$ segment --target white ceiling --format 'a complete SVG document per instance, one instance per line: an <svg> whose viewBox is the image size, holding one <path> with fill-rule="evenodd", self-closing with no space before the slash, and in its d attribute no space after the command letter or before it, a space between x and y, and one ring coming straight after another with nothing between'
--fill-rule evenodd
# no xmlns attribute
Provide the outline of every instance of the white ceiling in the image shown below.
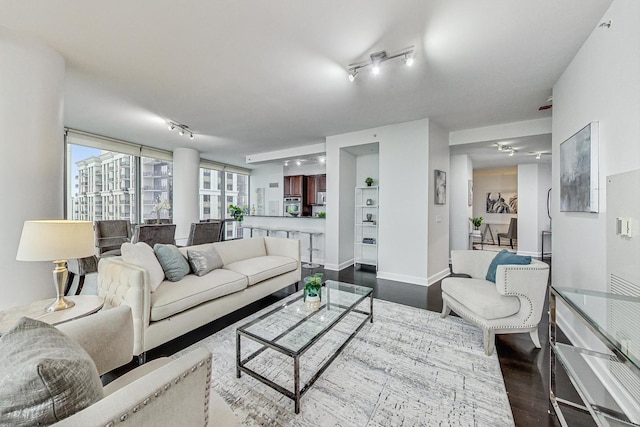
<svg viewBox="0 0 640 427"><path fill-rule="evenodd" d="M204 157L243 166L246 155L322 143L325 136L428 117L452 131L550 116L550 110L537 111L551 93L552 86L609 6L612 0L337 0L313 1L189 0L0 0L0 26L39 39L59 52L66 59L65 126L160 148L193 147ZM363 72L354 83L348 82L346 65L366 60L372 52L385 50L390 54L412 45L416 48L415 65L409 69L396 60L385 62L382 75L373 76ZM198 136L192 141L166 129L167 119L187 124Z"/></svg>

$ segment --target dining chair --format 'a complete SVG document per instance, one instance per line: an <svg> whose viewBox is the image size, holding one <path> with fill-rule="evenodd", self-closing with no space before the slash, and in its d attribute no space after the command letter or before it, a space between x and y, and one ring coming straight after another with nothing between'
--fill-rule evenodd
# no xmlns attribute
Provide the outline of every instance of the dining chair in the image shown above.
<svg viewBox="0 0 640 427"><path fill-rule="evenodd" d="M498 242L499 247L500 245L500 238L507 238L511 241L510 242L511 249L513 249L513 240L517 240L517 218L511 218L509 228L507 232L508 233L499 233L497 234Z"/></svg>
<svg viewBox="0 0 640 427"><path fill-rule="evenodd" d="M206 222L192 223L186 246L190 246L208 243L211 243L221 241L222 221L212 221L210 222Z"/></svg>
<svg viewBox="0 0 640 427"><path fill-rule="evenodd" d="M176 224L143 224L141 225L136 225L133 238L132 239L132 243L144 242L153 248L155 244L175 244L175 238Z"/></svg>

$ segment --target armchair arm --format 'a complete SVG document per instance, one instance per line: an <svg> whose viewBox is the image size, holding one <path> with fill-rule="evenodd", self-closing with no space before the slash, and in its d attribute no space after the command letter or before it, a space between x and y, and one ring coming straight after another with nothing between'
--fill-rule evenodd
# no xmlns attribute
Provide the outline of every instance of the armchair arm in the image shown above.
<svg viewBox="0 0 640 427"><path fill-rule="evenodd" d="M300 239L290 239L278 237L271 237L269 236L264 238L267 255L285 256L293 258L300 262L301 258Z"/></svg>
<svg viewBox="0 0 640 427"><path fill-rule="evenodd" d="M134 338L133 343L133 355L138 355L144 352L144 335L150 321L150 296L149 275L147 270L132 264L125 263L119 256L100 259L98 266L98 295L105 299L105 309L126 305L130 307L133 319Z"/></svg>
<svg viewBox="0 0 640 427"><path fill-rule="evenodd" d="M161 367L105 397L105 398L54 425L59 426L102 426L120 423L125 420L136 426L203 426L207 424L209 413L210 378L211 372L211 355L205 348L199 348Z"/></svg>
<svg viewBox="0 0 640 427"><path fill-rule="evenodd" d="M100 376L130 362L132 358L133 344L133 325L130 306L121 306L110 310L104 310L95 314L57 325L57 328L80 344L89 354L95 363Z"/></svg>
<svg viewBox="0 0 640 427"><path fill-rule="evenodd" d="M499 293L506 296L517 296L520 300L521 308L518 316L522 319L524 324L531 325L537 325L541 318L547 291L547 287L549 274L549 266L542 262L532 259L531 264L527 265L499 265L496 270L496 288Z"/></svg>

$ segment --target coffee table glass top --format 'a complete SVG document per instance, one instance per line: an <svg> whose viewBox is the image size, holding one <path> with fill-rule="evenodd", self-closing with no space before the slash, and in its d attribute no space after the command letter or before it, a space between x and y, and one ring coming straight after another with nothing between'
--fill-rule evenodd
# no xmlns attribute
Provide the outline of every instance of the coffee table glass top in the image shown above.
<svg viewBox="0 0 640 427"><path fill-rule="evenodd" d="M345 312L351 310L372 294L373 289L366 287L334 281L327 280L322 288L321 307L314 311L307 308L302 296L287 302L273 310L238 328L238 330L246 334L292 353L300 354L317 339L336 324Z"/></svg>

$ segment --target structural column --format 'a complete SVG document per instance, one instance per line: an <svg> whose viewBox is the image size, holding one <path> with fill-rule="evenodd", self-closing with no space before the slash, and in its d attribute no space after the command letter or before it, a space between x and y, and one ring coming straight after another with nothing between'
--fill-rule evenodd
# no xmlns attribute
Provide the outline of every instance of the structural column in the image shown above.
<svg viewBox="0 0 640 427"><path fill-rule="evenodd" d="M24 221L29 219L62 218L64 193L63 89L65 73L65 61L59 54L40 43L17 36L7 30L0 28L0 126L0 145L3 155L3 163L0 169L0 198L2 205L0 212L0 223L3 243L0 247L0 270L3 276L3 283L0 287L0 309L27 303L39 299L56 296L51 281L52 264L48 262L16 262L16 254Z"/></svg>
<svg viewBox="0 0 640 427"><path fill-rule="evenodd" d="M185 245L189 233L191 223L199 221L199 158L200 154L197 150L188 148L176 148L173 153L173 207L173 219L176 225L176 243Z"/></svg>

